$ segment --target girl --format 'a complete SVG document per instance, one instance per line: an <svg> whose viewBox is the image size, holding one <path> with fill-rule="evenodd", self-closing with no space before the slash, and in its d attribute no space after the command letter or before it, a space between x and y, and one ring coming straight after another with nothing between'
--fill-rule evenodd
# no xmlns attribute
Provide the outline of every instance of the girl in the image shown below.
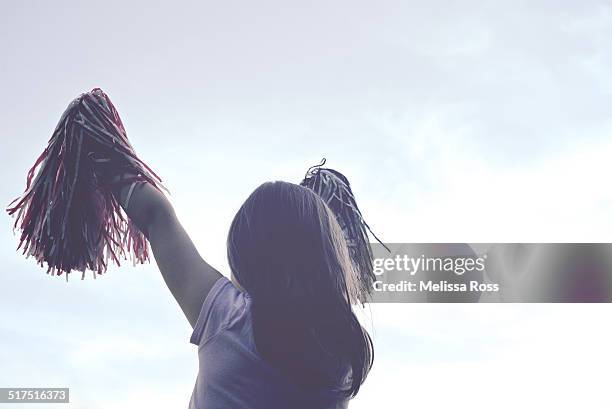
<svg viewBox="0 0 612 409"><path fill-rule="evenodd" d="M26 192L8 212L16 215L22 230L20 242L24 252L47 264L51 274L90 270L100 274L105 271L109 258L116 260L127 250L141 263L148 259L145 235L165 281L193 329L191 342L199 346L199 372L190 403L190 408L346 408L350 398L356 395L374 362L372 341L353 313L351 305L363 300L373 276L371 254L364 223L345 176L320 165L308 173L301 186L284 182L265 183L255 190L244 203L232 222L227 241L227 250L232 279L228 280L202 259L157 183L158 177L135 155L118 114L107 95L97 88L74 99L62 116L46 148L28 174ZM131 223L126 223L118 208L121 204Z"/></svg>
<svg viewBox="0 0 612 409"><path fill-rule="evenodd" d="M193 328L191 342L199 347L199 371L189 408L346 408L350 398L356 395L373 363L373 346L369 336L359 323L351 308L359 296L358 281L342 231L334 215L322 199L310 189L287 182L264 183L249 196L236 215L231 225L227 241L227 251L232 277L231 282L203 260L178 220L170 203L160 191L146 182L136 182L117 190L116 194L129 217L148 238L156 261L165 281Z"/></svg>

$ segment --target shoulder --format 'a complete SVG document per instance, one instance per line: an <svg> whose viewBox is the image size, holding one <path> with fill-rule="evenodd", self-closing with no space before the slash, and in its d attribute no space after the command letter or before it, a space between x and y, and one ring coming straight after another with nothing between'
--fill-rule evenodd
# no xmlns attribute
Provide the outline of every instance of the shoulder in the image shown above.
<svg viewBox="0 0 612 409"><path fill-rule="evenodd" d="M191 337L190 342L196 345L202 345L221 331L229 327L243 316L247 311L249 301L249 296L245 293L239 290L231 281L224 277L220 277L214 284L207 295L204 301Z"/></svg>

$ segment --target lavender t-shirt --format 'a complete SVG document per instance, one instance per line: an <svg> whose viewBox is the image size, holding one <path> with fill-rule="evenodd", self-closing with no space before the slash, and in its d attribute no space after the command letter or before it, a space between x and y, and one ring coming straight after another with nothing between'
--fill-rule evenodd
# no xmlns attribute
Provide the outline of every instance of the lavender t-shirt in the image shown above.
<svg viewBox="0 0 612 409"><path fill-rule="evenodd" d="M227 279L223 277L216 282L205 299L190 340L193 344L198 345L199 371L189 407L191 409L231 409L235 408L264 409L306 409L343 409L348 407L348 400L338 401L336 397L330 393L309 393L294 384L279 371L265 363L257 353L253 337L251 314L251 299L249 295L239 290ZM284 335L279 332L279 338Z"/></svg>

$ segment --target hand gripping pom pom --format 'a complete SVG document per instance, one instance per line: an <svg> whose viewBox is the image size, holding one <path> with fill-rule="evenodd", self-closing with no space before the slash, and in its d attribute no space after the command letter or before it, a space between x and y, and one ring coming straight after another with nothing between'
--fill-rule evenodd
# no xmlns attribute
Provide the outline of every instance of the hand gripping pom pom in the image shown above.
<svg viewBox="0 0 612 409"><path fill-rule="evenodd" d="M19 228L21 234L18 247L27 257L33 256L41 266L47 263L47 273L61 275L64 271L67 277L72 270L82 271L84 277L86 269L93 271L95 275L105 273L110 258L119 266L121 257L127 258L128 254L134 262L143 263L149 260L148 243L143 233L127 218L113 192L118 187L138 181L147 182L159 189L163 188L160 178L138 157L130 144L118 113L107 95L98 87L89 92L82 94L72 101L62 116L45 149L28 172L26 188L23 194L9 205L7 212L16 218L14 228ZM117 181L114 176L126 174L131 176Z"/></svg>

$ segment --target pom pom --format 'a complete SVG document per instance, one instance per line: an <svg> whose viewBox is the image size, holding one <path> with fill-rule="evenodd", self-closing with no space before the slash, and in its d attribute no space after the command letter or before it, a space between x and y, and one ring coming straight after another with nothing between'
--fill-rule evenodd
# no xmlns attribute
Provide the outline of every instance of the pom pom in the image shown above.
<svg viewBox="0 0 612 409"><path fill-rule="evenodd" d="M143 162L138 158L128 140L125 129L117 111L107 95L98 87L89 92L82 94L71 102L61 117L46 147L27 174L26 188L23 194L9 205L7 212L16 218L14 227L21 231L18 248L28 257L33 256L41 266L47 263L47 273L60 275L65 272L67 277L72 270L81 271L83 279L86 270L91 270L95 275L105 273L110 259L120 266L120 258L126 259L129 254L134 263L148 262L148 243L145 237L126 216L113 192L122 185L144 180L157 188L163 188L160 178ZM131 176L117 181L114 177L125 173Z"/></svg>
<svg viewBox="0 0 612 409"><path fill-rule="evenodd" d="M372 262L373 256L368 236L368 231L388 251L388 247L373 233L360 212L348 180L341 172L328 168L322 168L327 159L323 158L320 164L310 167L300 185L309 188L319 195L331 209L343 231L354 266L357 270L360 280L359 287L360 301L365 302L372 290L375 279Z"/></svg>

